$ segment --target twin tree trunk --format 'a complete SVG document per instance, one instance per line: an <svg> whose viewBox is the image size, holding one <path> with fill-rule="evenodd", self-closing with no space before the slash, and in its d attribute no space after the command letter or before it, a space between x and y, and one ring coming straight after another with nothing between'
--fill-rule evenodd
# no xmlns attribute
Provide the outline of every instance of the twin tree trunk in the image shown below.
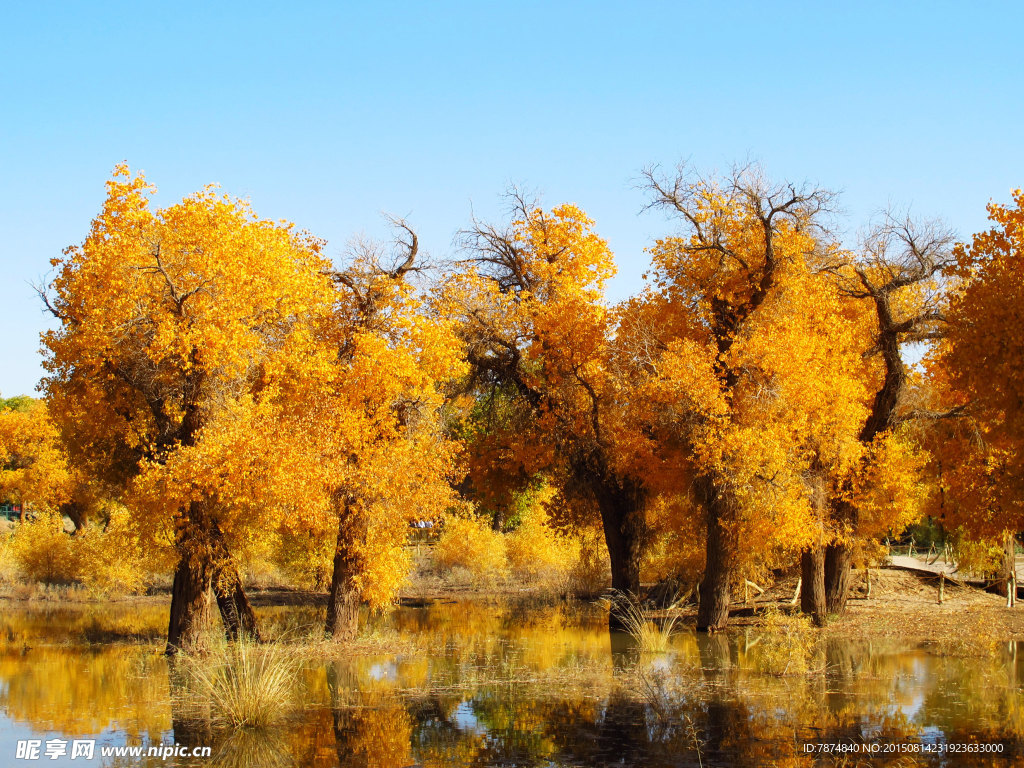
<svg viewBox="0 0 1024 768"><path fill-rule="evenodd" d="M255 614L246 594L237 568L224 551L226 559L219 561L212 580L212 586L228 640L237 640L243 637L257 642L261 640Z"/></svg>
<svg viewBox="0 0 1024 768"><path fill-rule="evenodd" d="M850 578L852 562L852 549L848 543L840 542L833 542L825 546L824 559L824 577L826 608L828 614L842 615L846 610L850 589ZM847 501L838 501L834 508L834 519L842 527L855 531L858 524L858 510Z"/></svg>
<svg viewBox="0 0 1024 768"><path fill-rule="evenodd" d="M638 484L629 481L619 482L606 480L594 489L601 515L606 543L609 552L613 589L638 595L640 588L640 563L642 551L644 491Z"/></svg>
<svg viewBox="0 0 1024 768"><path fill-rule="evenodd" d="M811 616L817 626L822 626L827 615L831 614L840 615L845 611L850 588L851 554L849 547L843 544L833 543L823 547L815 546L805 549L801 556L801 585L800 589L801 611Z"/></svg>
<svg viewBox="0 0 1024 768"><path fill-rule="evenodd" d="M846 609L849 594L852 557L850 549L847 545L840 543L832 543L823 547L819 546L810 547L801 554L801 610L812 617L816 624L822 626L825 616L830 614L841 615Z"/></svg>
<svg viewBox="0 0 1024 768"><path fill-rule="evenodd" d="M242 586L240 576L228 552L222 533L210 513L207 503L202 501L192 501L176 533L176 547L179 557L173 583L166 652L169 656L181 649L196 646L211 621L211 591L215 597L227 637L234 641L244 636L260 640L255 615Z"/></svg>

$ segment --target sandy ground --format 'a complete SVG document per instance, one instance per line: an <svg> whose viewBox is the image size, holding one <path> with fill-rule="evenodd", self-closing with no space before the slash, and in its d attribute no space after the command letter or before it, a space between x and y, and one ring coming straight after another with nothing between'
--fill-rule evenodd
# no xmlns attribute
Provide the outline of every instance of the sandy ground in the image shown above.
<svg viewBox="0 0 1024 768"><path fill-rule="evenodd" d="M1012 608L1006 608L1006 598L972 587L961 587L947 581L944 588L944 602L938 604L938 577L921 575L903 570L872 568L871 573L871 596L866 595L864 570L851 574L852 590L846 613L840 617L830 617L824 631L832 637L881 636L911 638L926 642L946 642L980 638L993 641L1024 640L1024 601ZM796 586L796 578L781 581L754 602L757 612L773 607L786 610L794 610L790 605ZM757 619L738 615L736 623L741 624Z"/></svg>

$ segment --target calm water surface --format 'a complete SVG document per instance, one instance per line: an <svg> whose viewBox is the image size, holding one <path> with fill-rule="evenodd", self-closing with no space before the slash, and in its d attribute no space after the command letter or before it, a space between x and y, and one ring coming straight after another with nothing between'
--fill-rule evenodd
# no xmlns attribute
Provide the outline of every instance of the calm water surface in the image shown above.
<svg viewBox="0 0 1024 768"><path fill-rule="evenodd" d="M294 683L295 709L285 722L270 730L229 730L182 709L160 641L166 625L167 607L28 608L7 603L0 626L0 765L323 766L514 766L1024 765L1024 649L1006 643L959 647L917 647L890 640L851 640L823 642L811 658L811 674L769 675L778 642L753 630L710 637L681 632L668 654L646 657L606 630L606 615L598 605L574 604L530 608L464 600L401 608L374 621L373 653L305 661ZM97 739L95 758L17 760L17 741ZM100 747L163 743L212 747L206 759L99 757ZM297 638L323 621L315 608L262 608L262 620L274 631ZM846 753L818 753L818 744L846 744ZM949 753L986 744L1002 752Z"/></svg>

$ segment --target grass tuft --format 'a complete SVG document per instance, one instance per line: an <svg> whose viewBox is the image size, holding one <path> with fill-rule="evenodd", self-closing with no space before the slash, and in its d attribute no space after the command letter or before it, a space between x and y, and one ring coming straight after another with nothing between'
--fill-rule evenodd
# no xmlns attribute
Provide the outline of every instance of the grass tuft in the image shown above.
<svg viewBox="0 0 1024 768"><path fill-rule="evenodd" d="M625 630L635 641L640 652L650 654L665 653L670 650L672 637L677 631L678 615L673 615L656 622L647 616L642 604L634 594L619 591L613 598L611 608L618 616Z"/></svg>
<svg viewBox="0 0 1024 768"><path fill-rule="evenodd" d="M180 654L189 689L195 697L209 706L211 718L215 721L236 727L265 727L280 719L291 707L296 676L299 670L300 662L287 646L282 644L261 645L248 640L241 640L231 643L225 643L206 654Z"/></svg>

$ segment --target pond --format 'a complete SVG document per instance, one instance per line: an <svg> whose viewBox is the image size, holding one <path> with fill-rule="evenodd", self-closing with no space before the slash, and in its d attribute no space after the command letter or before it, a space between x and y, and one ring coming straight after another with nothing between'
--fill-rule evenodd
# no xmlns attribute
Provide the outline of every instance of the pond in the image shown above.
<svg viewBox="0 0 1024 768"><path fill-rule="evenodd" d="M794 674L785 661L788 640L753 627L713 636L680 631L665 654L640 654L624 636L608 633L606 610L597 604L522 605L467 599L403 606L372 620L367 641L304 656L294 680L290 715L268 729L232 729L195 715L172 689L175 677L161 652L167 605L41 606L7 603L0 626L0 765L29 765L26 743L37 743L40 763L56 766L120 765L205 766L540 766L1011 765L1024 760L1023 651L1014 643L981 643L970 646L923 646L882 638L829 639L815 644L805 671ZM293 643L320 625L322 608L270 607L258 609L269 631ZM117 755L118 749L165 744L209 748L209 757ZM71 754L78 743L94 742L92 757Z"/></svg>

